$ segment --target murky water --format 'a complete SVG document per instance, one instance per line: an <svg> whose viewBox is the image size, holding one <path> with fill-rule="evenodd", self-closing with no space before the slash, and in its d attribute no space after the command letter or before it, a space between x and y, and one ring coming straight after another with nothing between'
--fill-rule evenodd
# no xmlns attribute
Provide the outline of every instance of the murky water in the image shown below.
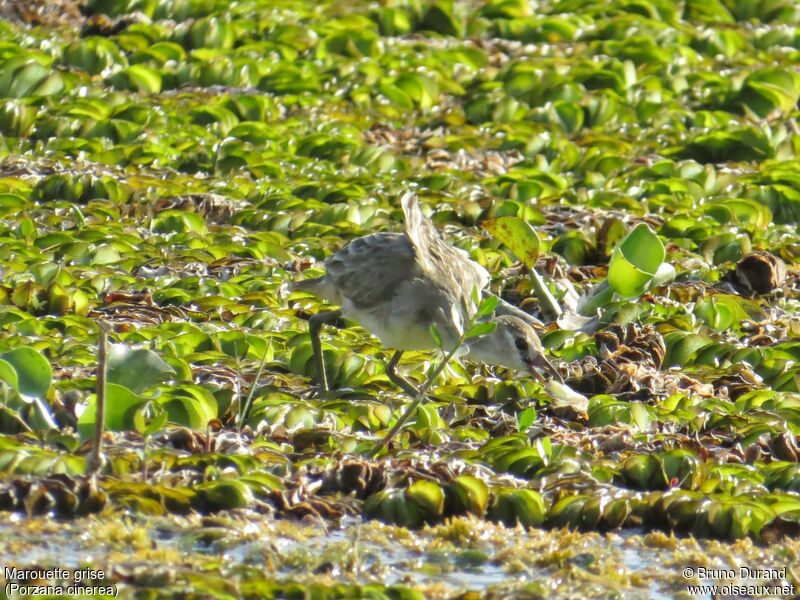
<svg viewBox="0 0 800 600"><path fill-rule="evenodd" d="M68 522L26 518L0 513L0 539L4 540L0 560L0 575L4 566L78 568L89 566L113 572L144 568L155 572L171 567L188 572L205 572L211 564L228 578L249 569L274 580L414 585L435 590L439 598L467 590L484 591L538 585L539 594L552 590L552 597L568 597L572 579L576 590L586 586L595 591L603 590L614 598L673 598L682 586L680 575L681 555L689 564L700 546L694 540L676 541L664 536L665 545L649 543L641 531L633 530L607 535L577 532L511 529L478 521L411 532L373 522L347 519L337 526L279 521L250 516L208 522L197 518L90 518ZM692 598L711 598L695 593Z"/></svg>

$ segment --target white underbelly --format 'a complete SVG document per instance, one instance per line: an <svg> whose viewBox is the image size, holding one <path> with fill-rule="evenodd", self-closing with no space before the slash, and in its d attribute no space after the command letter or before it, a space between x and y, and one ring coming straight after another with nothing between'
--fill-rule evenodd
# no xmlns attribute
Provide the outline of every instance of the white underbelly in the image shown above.
<svg viewBox="0 0 800 600"><path fill-rule="evenodd" d="M344 316L355 321L370 333L380 339L383 345L399 350L424 350L434 347L434 343L429 331L429 325L424 326L391 316L385 317L377 317L374 313L343 310Z"/></svg>
<svg viewBox="0 0 800 600"><path fill-rule="evenodd" d="M342 306L343 316L358 323L363 328L376 337L380 339L384 346L399 350L424 350L431 349L436 347L430 332L431 322L427 320L419 321L413 317L413 312L392 311L386 306L383 311L370 311L358 310L345 300ZM451 332L453 328L441 323L437 323L437 327L443 337L443 341L446 346L453 342Z"/></svg>

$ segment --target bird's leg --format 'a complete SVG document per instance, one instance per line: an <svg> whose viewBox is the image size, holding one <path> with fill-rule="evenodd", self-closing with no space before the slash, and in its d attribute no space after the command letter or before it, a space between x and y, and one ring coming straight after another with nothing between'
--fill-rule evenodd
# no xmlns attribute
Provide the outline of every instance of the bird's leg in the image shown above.
<svg viewBox="0 0 800 600"><path fill-rule="evenodd" d="M341 310L334 310L315 314L309 320L309 330L317 371L318 383L324 392L330 390L325 369L324 358L321 345L320 334L323 325L331 323L341 318Z"/></svg>
<svg viewBox="0 0 800 600"><path fill-rule="evenodd" d="M414 398L418 395L419 391L409 380L397 372L397 365L404 351L396 351L386 366L386 373L388 378L396 385L402 389L410 396Z"/></svg>

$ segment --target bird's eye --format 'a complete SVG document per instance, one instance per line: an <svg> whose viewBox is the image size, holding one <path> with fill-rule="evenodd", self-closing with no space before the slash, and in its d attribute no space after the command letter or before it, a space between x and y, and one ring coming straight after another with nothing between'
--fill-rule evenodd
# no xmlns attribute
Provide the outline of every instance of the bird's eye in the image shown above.
<svg viewBox="0 0 800 600"><path fill-rule="evenodd" d="M528 351L529 345L527 341L525 339L521 338L517 338L515 341L515 345L518 350L526 352Z"/></svg>

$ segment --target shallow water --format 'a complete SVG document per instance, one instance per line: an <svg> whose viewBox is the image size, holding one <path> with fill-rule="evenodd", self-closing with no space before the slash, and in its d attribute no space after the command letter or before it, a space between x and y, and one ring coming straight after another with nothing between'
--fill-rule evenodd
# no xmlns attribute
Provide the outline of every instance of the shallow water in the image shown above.
<svg viewBox="0 0 800 600"><path fill-rule="evenodd" d="M472 519L416 532L350 518L336 526L279 521L252 515L236 515L230 519L110 517L58 522L42 518L28 519L18 515L0 514L0 538L4 541L0 565L22 567L101 568L111 575L145 570L149 573L173 572L168 581L180 581L186 575L213 572L233 581L244 573L256 572L269 581L293 580L298 582L403 585L420 587L430 597L448 597L467 590L488 593L524 587L537 595L568 598L577 594L603 594L627 598L673 598L683 588L680 571L682 555L688 565L710 549L692 539L675 540L662 535L658 545L637 529L608 534L513 529ZM149 584L146 578L120 587L121 597ZM711 596L695 594L692 598L707 598Z"/></svg>

